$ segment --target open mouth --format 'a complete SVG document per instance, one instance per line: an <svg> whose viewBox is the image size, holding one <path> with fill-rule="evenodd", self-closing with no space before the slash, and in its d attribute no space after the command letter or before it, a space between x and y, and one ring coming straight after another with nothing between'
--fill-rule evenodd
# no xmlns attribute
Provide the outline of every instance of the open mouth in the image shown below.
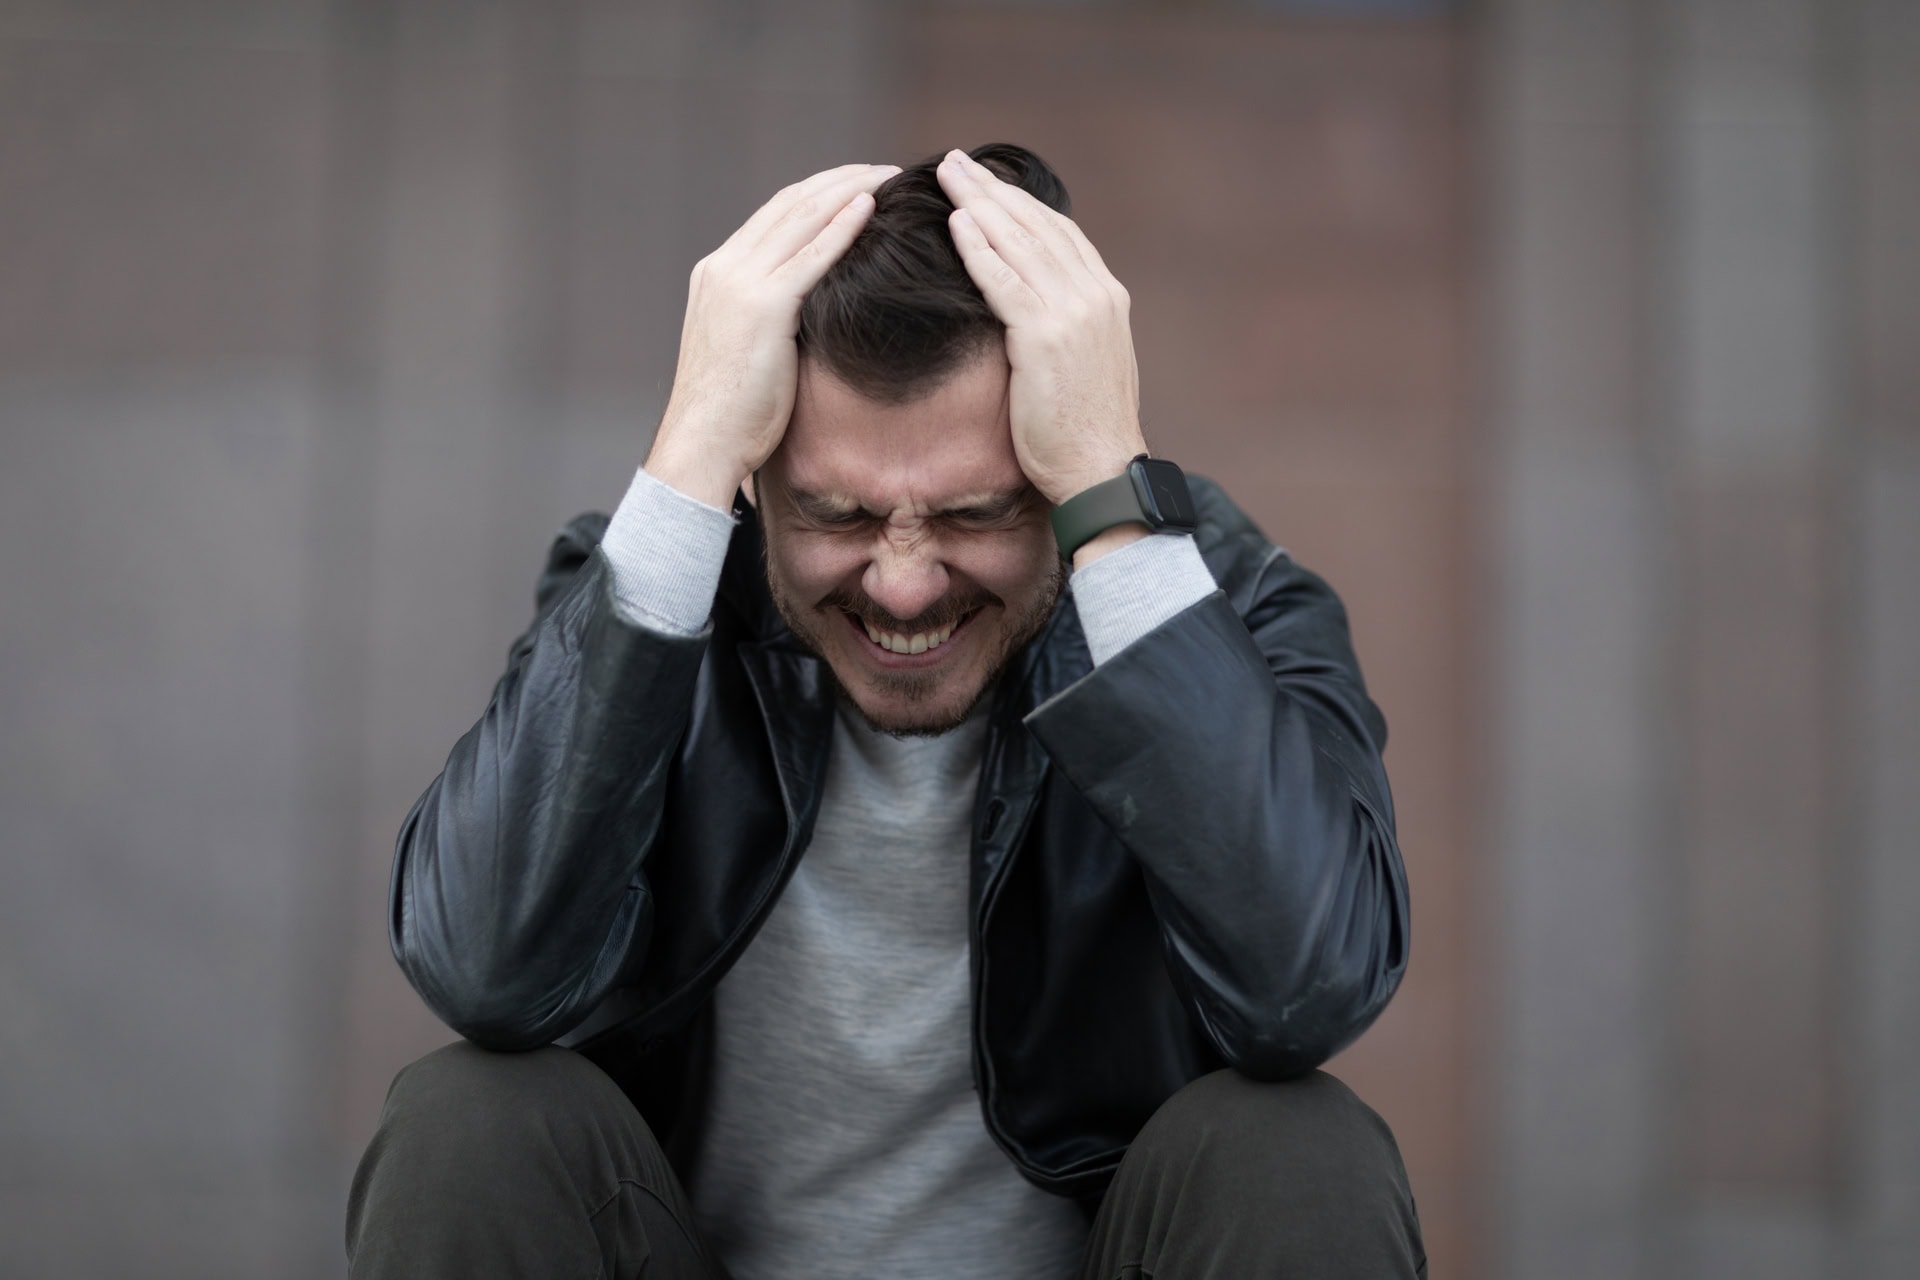
<svg viewBox="0 0 1920 1280"><path fill-rule="evenodd" d="M926 657L951 644L979 612L977 607L943 627L911 633L879 630L850 612L844 614L857 635L864 640L869 650L892 658L913 657Z"/></svg>

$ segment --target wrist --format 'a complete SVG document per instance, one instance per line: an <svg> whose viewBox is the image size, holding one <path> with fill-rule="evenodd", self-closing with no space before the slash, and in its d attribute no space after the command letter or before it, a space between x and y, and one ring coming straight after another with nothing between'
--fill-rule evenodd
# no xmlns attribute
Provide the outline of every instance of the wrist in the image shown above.
<svg viewBox="0 0 1920 1280"><path fill-rule="evenodd" d="M1142 442L1129 451L1125 450L1102 451L1098 456L1071 471L1054 476L1050 485L1043 492L1053 506L1059 506L1093 486L1124 474L1134 458L1147 450Z"/></svg>
<svg viewBox="0 0 1920 1280"><path fill-rule="evenodd" d="M1104 556L1134 543L1150 534L1151 530L1143 523L1130 523L1113 527L1097 535L1077 549L1072 556L1073 569L1082 569Z"/></svg>
<svg viewBox="0 0 1920 1280"><path fill-rule="evenodd" d="M716 459L708 452L675 448L671 441L657 438L643 466L650 475L688 497L724 511L732 509L734 497L747 473L747 469Z"/></svg>
<svg viewBox="0 0 1920 1280"><path fill-rule="evenodd" d="M1094 483L1053 508L1050 520L1059 548L1079 568L1154 531L1167 530L1192 533L1197 527L1197 515L1184 473L1173 462L1153 459L1143 452L1133 457L1120 473Z"/></svg>

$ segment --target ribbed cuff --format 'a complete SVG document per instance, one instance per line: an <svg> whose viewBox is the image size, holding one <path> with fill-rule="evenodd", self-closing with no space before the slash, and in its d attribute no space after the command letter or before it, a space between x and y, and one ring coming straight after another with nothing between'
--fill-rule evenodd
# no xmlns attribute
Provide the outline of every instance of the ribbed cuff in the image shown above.
<svg viewBox="0 0 1920 1280"><path fill-rule="evenodd" d="M616 608L629 620L669 634L694 635L704 629L711 610L734 525L733 515L686 495L642 469L637 470L627 492L612 517L601 544L611 569L611 591Z"/></svg>
<svg viewBox="0 0 1920 1280"><path fill-rule="evenodd" d="M1103 556L1071 574L1071 587L1093 661L1097 665L1118 654L1121 650L1218 588L1190 534L1159 533L1145 537Z"/></svg>

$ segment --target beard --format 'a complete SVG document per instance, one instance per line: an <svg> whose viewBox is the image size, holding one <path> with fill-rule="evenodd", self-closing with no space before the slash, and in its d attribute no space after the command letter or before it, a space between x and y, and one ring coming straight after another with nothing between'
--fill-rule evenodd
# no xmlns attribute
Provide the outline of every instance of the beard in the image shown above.
<svg viewBox="0 0 1920 1280"><path fill-rule="evenodd" d="M1045 628L1066 585L1071 566L1063 559L1056 560L1038 596L1021 612L1004 615L998 635L989 639L991 656L979 686L948 707L939 707L939 696L951 686L954 676L939 670L868 672L867 683L892 703L910 708L905 714L877 715L865 708L838 671L823 638L822 625L841 625L830 614L843 611L880 630L909 634L937 630L984 606L1005 603L998 597L977 588L948 595L912 619L898 619L857 587L832 591L809 610L797 606L774 575L770 542L764 563L768 589L778 613L801 644L825 663L842 704L854 707L870 730L898 737L933 737L955 730L965 723L988 697L1018 653Z"/></svg>

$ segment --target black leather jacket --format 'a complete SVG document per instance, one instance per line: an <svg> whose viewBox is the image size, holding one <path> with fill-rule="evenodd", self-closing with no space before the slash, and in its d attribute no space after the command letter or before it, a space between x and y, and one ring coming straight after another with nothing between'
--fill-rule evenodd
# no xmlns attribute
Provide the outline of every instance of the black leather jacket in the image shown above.
<svg viewBox="0 0 1920 1280"><path fill-rule="evenodd" d="M1025 1176L1042 1188L1085 1199L1100 1193L1141 1124L1180 1086L1224 1064L1261 1080L1308 1071L1357 1037L1385 1007L1408 963L1408 900L1381 754L1386 726L1363 688L1341 605L1327 585L1274 546L1212 485L1196 478L1197 543L1220 588L1093 670L1070 594L997 689L976 801L970 868L974 1078L987 1128ZM538 618L515 645L488 707L406 818L397 845L389 910L392 951L425 1002L457 1032L497 1050L570 1042L621 1081L684 1173L703 1112L713 988L753 937L807 846L823 788L835 693L824 664L795 643L765 591L758 524L743 503L708 632L684 639L626 622L610 605L601 515L580 516L559 536L537 590Z"/></svg>

